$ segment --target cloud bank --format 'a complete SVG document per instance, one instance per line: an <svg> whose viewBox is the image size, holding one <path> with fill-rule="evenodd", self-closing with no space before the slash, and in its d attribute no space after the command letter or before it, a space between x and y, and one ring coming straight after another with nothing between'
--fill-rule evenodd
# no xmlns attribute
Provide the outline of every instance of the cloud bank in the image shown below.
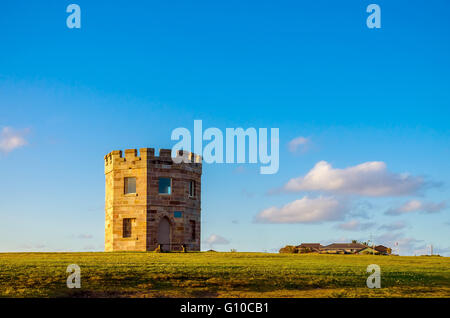
<svg viewBox="0 0 450 318"><path fill-rule="evenodd" d="M446 208L446 204L444 201L439 203L423 202L419 200L411 200L398 207L392 208L385 212L386 215L400 215L414 212L435 213L439 212Z"/></svg>
<svg viewBox="0 0 450 318"><path fill-rule="evenodd" d="M379 244L391 247L393 249L393 253L403 255L412 255L417 254L417 251L422 249L426 247L425 242L421 240L411 237L406 237L403 233L395 232L389 232L375 237L375 244Z"/></svg>
<svg viewBox="0 0 450 318"><path fill-rule="evenodd" d="M230 243L228 240L218 235L214 234L213 234L209 236L205 242L206 243L212 246L213 245L225 245Z"/></svg>
<svg viewBox="0 0 450 318"><path fill-rule="evenodd" d="M381 225L378 229L379 230L394 231L403 229L408 225L403 221L399 221L397 222L393 222L395 223Z"/></svg>
<svg viewBox="0 0 450 318"><path fill-rule="evenodd" d="M306 146L310 143L310 139L305 137L300 136L293 139L289 142L288 147L289 151L293 153L297 152L300 149L302 149L302 151L306 151L308 147Z"/></svg>
<svg viewBox="0 0 450 318"><path fill-rule="evenodd" d="M339 224L337 227L342 230L351 231L362 231L373 227L376 224L373 222L367 222L363 223L357 220L352 220L345 223Z"/></svg>
<svg viewBox="0 0 450 318"><path fill-rule="evenodd" d="M407 174L397 174L388 171L385 163L376 161L363 163L356 166L350 167L343 169L335 169L327 161L320 161L303 177L293 178L284 186L284 190L293 192L308 191L313 191L330 192L340 194L368 196L372 197L409 195L417 192L424 184L423 178L411 176Z"/></svg>
<svg viewBox="0 0 450 318"><path fill-rule="evenodd" d="M346 208L343 203L332 197L326 197L310 198L307 196L289 203L280 208L276 207L271 207L260 212L256 217L255 221L259 223L319 223L324 221L339 220L344 216Z"/></svg>
<svg viewBox="0 0 450 318"><path fill-rule="evenodd" d="M18 131L14 130L10 127L4 127L1 132L0 135L0 151L4 153L8 153L18 148L25 146L28 143L25 139L25 135L26 135L28 131L26 130Z"/></svg>

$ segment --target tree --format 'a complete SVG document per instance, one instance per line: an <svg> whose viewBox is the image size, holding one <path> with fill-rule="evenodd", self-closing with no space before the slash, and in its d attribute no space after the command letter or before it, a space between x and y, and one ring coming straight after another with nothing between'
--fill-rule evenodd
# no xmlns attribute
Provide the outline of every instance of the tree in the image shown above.
<svg viewBox="0 0 450 318"><path fill-rule="evenodd" d="M298 251L297 247L289 245L288 245L284 247L279 250L279 253L298 253Z"/></svg>

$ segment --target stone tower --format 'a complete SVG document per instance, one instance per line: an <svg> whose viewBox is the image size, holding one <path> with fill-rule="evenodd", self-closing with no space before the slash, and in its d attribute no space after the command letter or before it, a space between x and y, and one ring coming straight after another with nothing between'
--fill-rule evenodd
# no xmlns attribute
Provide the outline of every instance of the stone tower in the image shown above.
<svg viewBox="0 0 450 318"><path fill-rule="evenodd" d="M190 162L175 163L172 157L170 149L161 149L157 157L153 148L141 148L138 155L137 149L126 149L124 158L121 151L112 151L104 157L105 163L105 251L153 251L160 245L163 250L182 250L184 244L187 250L200 251L201 207L201 178L202 170L201 157L192 153L180 152L179 156L186 156Z"/></svg>

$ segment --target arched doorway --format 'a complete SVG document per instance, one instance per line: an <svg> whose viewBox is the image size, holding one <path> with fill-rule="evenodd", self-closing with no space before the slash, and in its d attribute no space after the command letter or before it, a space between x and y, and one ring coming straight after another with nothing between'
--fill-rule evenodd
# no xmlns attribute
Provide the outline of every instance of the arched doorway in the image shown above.
<svg viewBox="0 0 450 318"><path fill-rule="evenodd" d="M167 217L164 217L160 220L158 228L158 237L157 235L158 244L162 245L163 249L168 250L170 250L171 227L171 225Z"/></svg>

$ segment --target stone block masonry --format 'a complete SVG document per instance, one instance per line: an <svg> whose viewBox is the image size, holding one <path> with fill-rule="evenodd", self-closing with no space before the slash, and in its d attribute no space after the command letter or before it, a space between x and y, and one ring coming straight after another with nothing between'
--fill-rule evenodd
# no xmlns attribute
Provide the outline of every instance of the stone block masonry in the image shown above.
<svg viewBox="0 0 450 318"><path fill-rule="evenodd" d="M179 155L188 156L190 162L175 163L172 159L170 149L161 149L157 157L153 148L141 148L139 152L135 149L126 149L124 157L122 151L112 151L104 157L105 163L105 251L154 251L160 244L163 250L181 250L184 244L187 250L200 251L201 215L201 180L202 168L201 157L192 153L180 152Z"/></svg>

